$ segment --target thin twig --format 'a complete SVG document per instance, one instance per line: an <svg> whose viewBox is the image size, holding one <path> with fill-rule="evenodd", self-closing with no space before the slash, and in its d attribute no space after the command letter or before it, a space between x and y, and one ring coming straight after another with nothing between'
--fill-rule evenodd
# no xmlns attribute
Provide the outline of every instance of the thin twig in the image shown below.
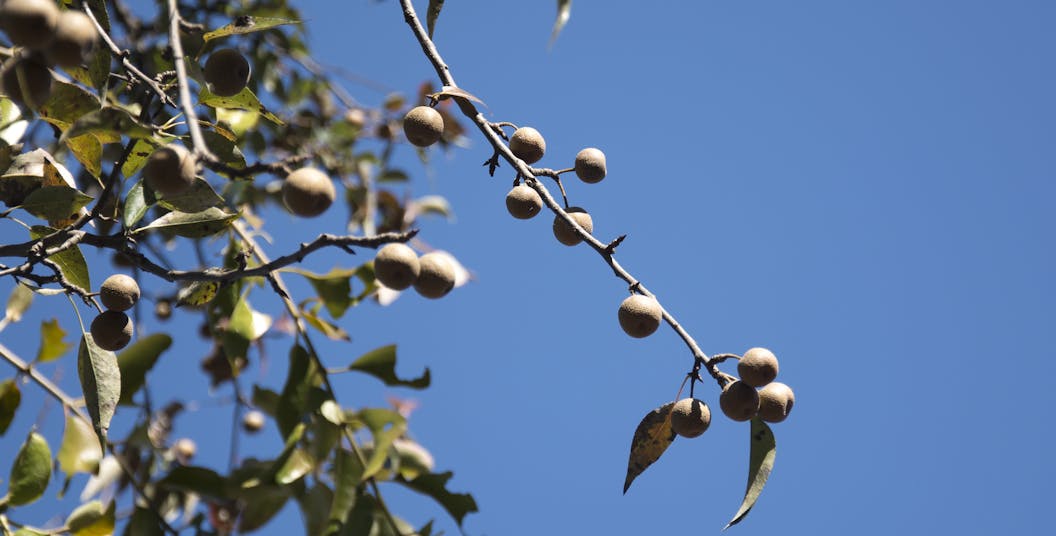
<svg viewBox="0 0 1056 536"><path fill-rule="evenodd" d="M144 73L128 59L128 52L121 49L112 39L98 21L88 2L84 2L82 8L91 20L97 32L109 49L114 57L120 59L123 67L130 73L144 83L154 91L165 104L175 107L176 103L169 97L156 81Z"/></svg>

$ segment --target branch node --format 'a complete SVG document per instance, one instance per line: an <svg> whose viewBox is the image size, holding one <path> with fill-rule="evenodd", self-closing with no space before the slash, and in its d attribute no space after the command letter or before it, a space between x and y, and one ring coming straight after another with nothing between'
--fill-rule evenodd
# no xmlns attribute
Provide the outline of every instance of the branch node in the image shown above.
<svg viewBox="0 0 1056 536"><path fill-rule="evenodd" d="M615 249L626 239L627 235L624 234L619 236L608 244L604 248L606 254L611 256L615 253Z"/></svg>

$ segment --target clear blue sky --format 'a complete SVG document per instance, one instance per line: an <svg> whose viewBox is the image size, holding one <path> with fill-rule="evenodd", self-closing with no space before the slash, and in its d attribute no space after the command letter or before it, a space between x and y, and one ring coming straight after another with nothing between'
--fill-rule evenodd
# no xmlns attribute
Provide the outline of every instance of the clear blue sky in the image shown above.
<svg viewBox="0 0 1056 536"><path fill-rule="evenodd" d="M790 420L774 426L778 447L775 471L755 510L731 534L1032 534L1050 525L1047 508L1056 467L1051 460L1054 359L1052 298L1056 297L1053 201L1056 197L1055 3L1040 1L891 1L685 2L678 4L575 1L571 21L551 51L546 46L554 13L553 2L447 2L437 30L436 41L459 84L485 101L493 119L535 126L547 139L546 167L566 167L580 148L596 145L608 154L609 177L596 186L569 180L570 200L591 210L600 240L628 233L617 258L655 293L709 354L769 346L781 360L780 379L796 389L797 403ZM428 172L406 146L397 157L413 175L412 192L446 195L458 216L454 222L424 221L422 238L455 254L477 278L439 302L406 295L389 308L365 304L340 320L354 342L326 347L335 367L381 344L398 343L402 374L432 368L434 386L423 392L386 391L367 378L340 378L341 403L383 405L385 394L416 398L411 431L435 456L438 468L455 470L452 489L473 492L482 511L464 524L468 535L716 533L735 512L746 480L748 428L717 415L704 437L678 441L622 495L630 437L643 414L673 397L692 357L668 328L645 340L630 339L619 330L615 309L627 291L593 251L558 245L546 216L525 222L508 217L502 200L512 180L505 165L494 179L479 165L492 153L477 133L468 149L438 155ZM435 76L403 21L397 2L303 3L318 60L408 93ZM229 410L207 408L211 396L197 366L203 352L190 322L179 316L164 327L184 334L150 376L207 406L177 422L177 433L200 437L201 464L226 467L227 436L207 432L228 425ZM431 502L389 486L385 497L416 527L432 518L451 535L459 531ZM302 226L278 211L265 215L290 232L277 236L272 255L321 230L341 232L341 213ZM281 388L290 338L271 340L264 368L254 366L247 377ZM23 327L53 316L74 327L65 299L39 300ZM14 431L35 421L43 399L29 385ZM310 257L303 267L320 272L360 262L335 253ZM9 328L0 339L24 355L34 355L37 341ZM280 440L272 427L243 450L259 456L277 450ZM291 502L272 532L300 533L300 514ZM349 82L353 94L368 105L382 102L385 93ZM11 432L0 440L0 460L9 459L23 437ZM58 441L58 409L52 404L43 430ZM253 306L278 314L278 303L258 291ZM717 389L709 382L696 392L717 410ZM64 384L76 386L74 360L66 357Z"/></svg>

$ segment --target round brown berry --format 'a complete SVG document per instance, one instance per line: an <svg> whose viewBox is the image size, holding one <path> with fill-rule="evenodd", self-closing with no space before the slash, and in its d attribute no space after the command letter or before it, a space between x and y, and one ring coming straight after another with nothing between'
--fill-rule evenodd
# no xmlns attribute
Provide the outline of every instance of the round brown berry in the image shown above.
<svg viewBox="0 0 1056 536"><path fill-rule="evenodd" d="M585 148L580 151L575 158L574 169L576 174L583 182L590 183L597 183L604 179L607 173L605 156L603 152L595 148Z"/></svg>
<svg viewBox="0 0 1056 536"><path fill-rule="evenodd" d="M532 164L540 160L545 153L546 147L545 141L541 134L535 129L531 127L521 127L515 131L510 140L509 147L512 153L527 164Z"/></svg>
<svg viewBox="0 0 1056 536"><path fill-rule="evenodd" d="M559 242L570 247L576 245L582 241L580 237L572 226L559 216L556 215L552 227L553 233ZM593 224L591 216L583 209L579 207L572 207L565 210L573 220L588 233L592 233L593 229Z"/></svg>
<svg viewBox="0 0 1056 536"><path fill-rule="evenodd" d="M407 245L400 243L390 243L381 248L376 254L374 262L375 278L386 287L396 290L403 290L413 285L420 272L420 263L417 254Z"/></svg>
<svg viewBox="0 0 1056 536"><path fill-rule="evenodd" d="M155 149L148 158L141 172L145 182L152 190L165 196L171 196L180 194L190 189L196 179L196 163L194 158L187 149L181 145L173 143Z"/></svg>
<svg viewBox="0 0 1056 536"><path fill-rule="evenodd" d="M336 192L333 183L327 174L315 168L305 167L294 171L287 176L282 187L282 195L285 206L294 214L303 217L315 217L326 211L336 198Z"/></svg>
<svg viewBox="0 0 1056 536"><path fill-rule="evenodd" d="M125 347L131 340L133 333L133 326L130 318L123 312L108 310L102 312L93 319L90 328L91 335L97 346L105 350L116 351Z"/></svg>
<svg viewBox="0 0 1056 536"><path fill-rule="evenodd" d="M738 373L742 381L753 387L762 387L773 381L778 373L778 362L776 356L768 349L755 347L748 350L738 362Z"/></svg>
<svg viewBox="0 0 1056 536"><path fill-rule="evenodd" d="M62 12L57 21L54 37L47 50L47 55L49 59L64 68L78 67L82 64L86 56L93 50L98 38L95 26L84 12L73 10L67 10Z"/></svg>
<svg viewBox="0 0 1056 536"><path fill-rule="evenodd" d="M205 79L210 85L212 93L221 97L230 97L239 93L247 86L251 73L251 68L247 59L234 48L224 48L217 50L210 55L204 67L203 74Z"/></svg>
<svg viewBox="0 0 1056 536"><path fill-rule="evenodd" d="M37 55L9 59L4 63L0 77L3 93L13 101L33 109L37 109L47 101L51 94L53 79L49 69Z"/></svg>
<svg viewBox="0 0 1056 536"><path fill-rule="evenodd" d="M723 389L719 399L720 407L723 413L732 420L740 422L748 421L755 416L759 408L760 400L759 395L755 388L741 381L735 381L726 385Z"/></svg>
<svg viewBox="0 0 1056 536"><path fill-rule="evenodd" d="M414 288L420 295L432 299L438 299L449 293L454 287L456 274L454 268L444 255L438 252L431 252L419 257L420 269L418 277L414 283Z"/></svg>
<svg viewBox="0 0 1056 536"><path fill-rule="evenodd" d="M40 49L44 47L53 39L56 25L60 15L60 11L54 0L6 0L0 8L0 25L14 44L36 49Z"/></svg>
<svg viewBox="0 0 1056 536"><path fill-rule="evenodd" d="M132 278L123 274L114 274L106 279L102 284L100 288L100 299L104 307L110 310L117 311L125 311L133 307L140 297L140 289L136 281Z"/></svg>
<svg viewBox="0 0 1056 536"><path fill-rule="evenodd" d="M506 205L509 213L516 218L521 219L529 219L534 217L541 211L543 204L542 199L536 191L527 185L520 184L512 188L506 197Z"/></svg>
<svg viewBox="0 0 1056 536"><path fill-rule="evenodd" d="M620 305L618 312L618 318L621 328L629 335L636 338L643 338L649 336L657 330L662 319L662 308L656 299L639 294L635 294L625 299Z"/></svg>
<svg viewBox="0 0 1056 536"><path fill-rule="evenodd" d="M780 382L772 382L758 391L760 401L758 414L761 419L767 422L774 423L778 423L784 421L792 410L794 403L794 394L790 387Z"/></svg>
<svg viewBox="0 0 1056 536"><path fill-rule="evenodd" d="M441 139L444 128L443 118L439 112L430 106L418 106L408 111L404 118L403 127L405 135L409 142L418 147L428 147Z"/></svg>
<svg viewBox="0 0 1056 536"><path fill-rule="evenodd" d="M675 403L671 410L671 421L672 429L676 434L688 438L698 437L706 431L710 424L711 416L710 410L706 403L694 398L685 398Z"/></svg>

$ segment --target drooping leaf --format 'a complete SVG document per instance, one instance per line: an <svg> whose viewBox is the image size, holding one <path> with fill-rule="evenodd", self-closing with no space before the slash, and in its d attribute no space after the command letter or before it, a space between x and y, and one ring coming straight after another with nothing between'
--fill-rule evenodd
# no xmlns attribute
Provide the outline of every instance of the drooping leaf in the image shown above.
<svg viewBox="0 0 1056 536"><path fill-rule="evenodd" d="M99 500L93 500L78 507L69 515L65 524L73 536L112 536L115 526L115 513L116 503L111 500L109 507L105 507Z"/></svg>
<svg viewBox="0 0 1056 536"><path fill-rule="evenodd" d="M77 245L49 257L58 267L63 277L70 283L86 291L92 289L86 260ZM30 230L31 238L35 240L54 233L55 229L44 226L33 226Z"/></svg>
<svg viewBox="0 0 1056 536"><path fill-rule="evenodd" d="M122 216L122 223L126 229L132 229L146 214L150 205L154 205L155 201L153 192L148 192L142 181L138 181L131 188L125 198L124 206Z"/></svg>
<svg viewBox="0 0 1056 536"><path fill-rule="evenodd" d="M306 350L298 344L290 350L288 375L282 391L279 397L275 415L278 428L283 438L289 437L293 432L298 424L302 422L302 417L309 409L309 398L312 389L318 385L320 381L318 369Z"/></svg>
<svg viewBox="0 0 1056 536"><path fill-rule="evenodd" d="M220 283L216 281L197 281L183 288L178 292L176 306L190 306L195 307L204 305L210 302L215 298L220 287Z"/></svg>
<svg viewBox="0 0 1056 536"><path fill-rule="evenodd" d="M9 295L6 305L4 323L15 323L21 320L22 316L32 303L34 296L33 291L28 287L22 284L16 284Z"/></svg>
<svg viewBox="0 0 1056 536"><path fill-rule="evenodd" d="M215 108L234 109L256 112L270 121L278 125L284 125L285 123L265 107L248 87L244 88L239 93L229 97L224 97L218 96L209 91L208 87L203 87L198 97L200 104Z"/></svg>
<svg viewBox="0 0 1056 536"><path fill-rule="evenodd" d="M557 5L558 12L556 17L548 47L552 47L558 36L568 21L570 17L571 8L572 4L572 0L558 0Z"/></svg>
<svg viewBox="0 0 1056 536"><path fill-rule="evenodd" d="M224 350L229 360L233 363L242 358L246 358L250 344L254 339L253 312L244 295L236 304L221 338Z"/></svg>
<svg viewBox="0 0 1056 536"><path fill-rule="evenodd" d="M21 398L21 393L17 383L12 379L7 379L0 383L0 436L4 435L13 419L20 404Z"/></svg>
<svg viewBox="0 0 1056 536"><path fill-rule="evenodd" d="M207 181L199 177L194 181L189 189L179 194L168 196L162 196L157 199L158 204L170 210L188 213L198 213L223 203L223 198L217 194Z"/></svg>
<svg viewBox="0 0 1056 536"><path fill-rule="evenodd" d="M454 86L443 86L440 91L439 91L425 95L430 99L443 100L447 98L454 98L458 101L468 101L481 104L487 106L481 99L462 88Z"/></svg>
<svg viewBox="0 0 1056 536"><path fill-rule="evenodd" d="M238 533L248 533L260 529L282 510L290 496L292 491L289 486L261 485L241 491L244 507L238 520Z"/></svg>
<svg viewBox="0 0 1056 536"><path fill-rule="evenodd" d="M398 413L389 409L377 408L367 408L360 411L355 416L360 421L371 431L373 438L373 444L364 468L362 478L367 479L375 476L382 470L389 455L389 451L394 441L405 433L407 428L406 419Z"/></svg>
<svg viewBox="0 0 1056 536"><path fill-rule="evenodd" d="M275 18L244 16L240 16L230 23L218 29L208 32L203 35L203 39L207 42L211 40L231 35L252 33L266 30L284 25L301 24L299 20Z"/></svg>
<svg viewBox="0 0 1056 536"><path fill-rule="evenodd" d="M180 236L190 238L201 238L216 234L228 228L232 222L238 218L240 214L230 214L219 208L213 207L197 213L188 213L173 211L162 216L145 226L135 230L133 234L137 234L153 230L165 230Z"/></svg>
<svg viewBox="0 0 1056 536"><path fill-rule="evenodd" d="M156 484L163 489L196 493L208 497L222 500L230 497L231 487L226 479L211 469L194 466L180 466L174 468Z"/></svg>
<svg viewBox="0 0 1056 536"><path fill-rule="evenodd" d="M202 132L207 146L211 152L219 158L222 163L235 168L242 168L246 167L246 162L245 157L238 145L235 141L215 131L209 130Z"/></svg>
<svg viewBox="0 0 1056 536"><path fill-rule="evenodd" d="M634 479L659 458L674 440L676 436L671 427L670 414L674 403L671 402L657 408L646 415L636 429L632 440L626 477L623 492L626 493Z"/></svg>
<svg viewBox="0 0 1056 536"><path fill-rule="evenodd" d="M280 395L273 390L254 385L252 397L252 404L258 409L268 415L274 417L277 413Z"/></svg>
<svg viewBox="0 0 1056 536"><path fill-rule="evenodd" d="M110 106L105 106L100 109L84 115L75 121L63 134L63 138L72 138L90 133L95 135L103 143L121 139L122 135L135 139L151 138L154 130L149 126L143 124L127 110Z"/></svg>
<svg viewBox="0 0 1056 536"><path fill-rule="evenodd" d="M40 330L41 340L41 344L36 357L36 361L40 363L49 362L62 356L72 347L72 343L69 343L64 340L67 334L59 325L57 319L54 318L50 320L42 321Z"/></svg>
<svg viewBox="0 0 1056 536"><path fill-rule="evenodd" d="M94 134L88 133L72 138L65 138L64 143L74 156L92 176L98 179L102 172L102 161L103 147L101 141Z"/></svg>
<svg viewBox="0 0 1056 536"><path fill-rule="evenodd" d="M357 488L362 481L364 467L353 453L344 449L338 449L335 454L335 459L333 471L334 490L333 499L330 505L326 536L339 534L346 523L356 500Z"/></svg>
<svg viewBox="0 0 1056 536"><path fill-rule="evenodd" d="M125 528L124 536L163 536L166 534L161 526L160 519L156 513L150 508L137 506Z"/></svg>
<svg viewBox="0 0 1056 536"><path fill-rule="evenodd" d="M75 84L57 81L52 83L52 89L49 99L39 107L38 112L42 119L64 131L83 116L101 108L101 101L90 92Z"/></svg>
<svg viewBox="0 0 1056 536"><path fill-rule="evenodd" d="M116 356L120 374L121 389L119 403L123 405L131 405L133 395L141 388L145 381L145 374L150 371L157 361L161 354L171 346L172 339L169 335L161 333L155 333L140 338L134 343L123 350Z"/></svg>
<svg viewBox="0 0 1056 536"><path fill-rule="evenodd" d="M255 482L268 484L273 483L279 483L280 474L284 469L288 471L298 471L296 462L291 466L287 468L287 465L294 454L299 448L299 444L304 437L308 426L302 422L297 424L285 439L284 447L277 458L273 461L265 472L257 478Z"/></svg>
<svg viewBox="0 0 1056 536"><path fill-rule="evenodd" d="M34 216L52 223L65 220L76 218L80 209L94 198L74 189L64 185L62 186L45 186L37 189L27 195L21 207Z"/></svg>
<svg viewBox="0 0 1056 536"><path fill-rule="evenodd" d="M96 47L96 49L88 60L86 66L87 68L79 66L71 68L64 68L74 79L88 87L95 89L100 92L105 85L110 72L111 58L111 51L106 47Z"/></svg>
<svg viewBox="0 0 1056 536"><path fill-rule="evenodd" d="M436 22L441 12L445 0L430 0L427 9L427 22L428 34L431 39L433 36Z"/></svg>
<svg viewBox="0 0 1056 536"><path fill-rule="evenodd" d="M310 472L314 468L315 463L311 456L303 449L295 449L290 456L276 474L276 482L281 485L286 485L291 484Z"/></svg>
<svg viewBox="0 0 1056 536"><path fill-rule="evenodd" d="M133 145L121 168L122 175L127 178L131 177L140 171L145 164L149 156L160 144L152 139L137 139Z"/></svg>
<svg viewBox="0 0 1056 536"><path fill-rule="evenodd" d="M14 460L11 468L8 489L7 502L12 505L19 506L34 502L42 496L50 480L52 463L51 450L45 438L36 432L31 432L23 444Z"/></svg>
<svg viewBox="0 0 1056 536"><path fill-rule="evenodd" d="M84 333L82 338L78 355L78 373L88 412L92 420L94 429L102 445L106 445L106 434L120 397L121 381L116 355L112 352L101 348L95 343L90 333Z"/></svg>
<svg viewBox="0 0 1056 536"><path fill-rule="evenodd" d="M427 367L421 377L407 380L399 378L395 373L396 359L396 345L388 345L373 350L361 356L348 366L348 370L354 370L366 373L379 379L389 386L401 386L419 389L424 389L430 385L430 371Z"/></svg>
<svg viewBox="0 0 1056 536"><path fill-rule="evenodd" d="M733 519L727 524L724 530L741 521L749 512L754 505L767 481L772 470L776 455L776 440L769 426L756 416L751 422L750 455L748 481L744 499Z"/></svg>
<svg viewBox="0 0 1056 536"><path fill-rule="evenodd" d="M471 494L450 492L447 488L447 482L453 477L453 473L449 471L442 473L423 474L412 480L407 480L400 477L395 480L411 489L430 497L443 507L457 522L461 526L466 514L477 512L478 508L474 498Z"/></svg>
<svg viewBox="0 0 1056 536"><path fill-rule="evenodd" d="M333 500L333 491L324 483L317 481L304 493L296 495L305 525L305 534L318 535L326 535L329 508Z"/></svg>
<svg viewBox="0 0 1056 536"><path fill-rule="evenodd" d="M298 268L288 268L284 270L304 276L308 280L323 302L331 316L336 319L342 317L352 303L350 278L355 275L356 271L351 269L341 269L335 268L326 274L318 274Z"/></svg>
<svg viewBox="0 0 1056 536"><path fill-rule="evenodd" d="M73 415L66 415L64 434L57 457L60 469L66 474L68 480L76 473L94 473L98 468L103 456L103 452L91 426Z"/></svg>
<svg viewBox="0 0 1056 536"><path fill-rule="evenodd" d="M350 341L351 337L344 329L318 316L314 311L302 310L301 313L302 318L311 326L318 330L331 340L346 341Z"/></svg>

